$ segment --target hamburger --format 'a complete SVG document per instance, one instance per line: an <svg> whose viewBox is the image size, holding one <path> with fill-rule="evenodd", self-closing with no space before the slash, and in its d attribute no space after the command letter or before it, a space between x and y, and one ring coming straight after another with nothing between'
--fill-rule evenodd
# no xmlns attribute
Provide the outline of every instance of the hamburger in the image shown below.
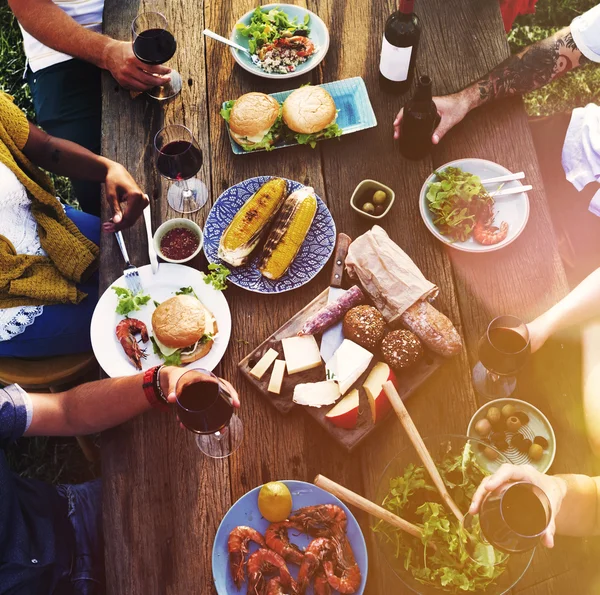
<svg viewBox="0 0 600 595"><path fill-rule="evenodd" d="M217 322L212 314L195 295L183 294L171 298L163 302L157 307L152 316L153 340L155 353L169 365L181 365L190 363L200 359L209 353L214 343L214 339L218 331Z"/></svg>
<svg viewBox="0 0 600 595"><path fill-rule="evenodd" d="M251 92L240 97L236 100L227 102L220 114L229 124L230 134L234 141L246 151L261 149L270 150L281 135L282 123L280 104L272 97L263 93Z"/></svg>
<svg viewBox="0 0 600 595"><path fill-rule="evenodd" d="M323 87L306 85L292 92L283 103L282 113L283 121L292 133L299 144L308 144L314 149L317 140L321 139L339 137L342 133L342 129L336 124L337 110L334 100L331 96Z"/></svg>

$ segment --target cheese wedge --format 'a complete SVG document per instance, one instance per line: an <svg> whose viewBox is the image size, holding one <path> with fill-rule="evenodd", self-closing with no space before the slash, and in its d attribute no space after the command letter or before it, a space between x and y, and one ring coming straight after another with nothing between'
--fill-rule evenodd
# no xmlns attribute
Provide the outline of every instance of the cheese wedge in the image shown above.
<svg viewBox="0 0 600 595"><path fill-rule="evenodd" d="M345 339L327 364L327 379L334 379L338 382L341 395L344 395L367 369L373 357L372 353L352 341Z"/></svg>
<svg viewBox="0 0 600 595"><path fill-rule="evenodd" d="M341 395L338 384L334 381L321 381L323 382L297 384L294 389L293 400L296 404L314 407L319 407L335 403Z"/></svg>
<svg viewBox="0 0 600 595"><path fill-rule="evenodd" d="M255 366L251 369L249 373L254 377L259 380L260 380L272 364L277 358L279 354L274 349L270 348L262 357Z"/></svg>
<svg viewBox="0 0 600 595"><path fill-rule="evenodd" d="M268 391L276 394L280 394L281 388L283 382L286 366L285 361L277 359L274 364L273 369L268 387Z"/></svg>
<svg viewBox="0 0 600 595"><path fill-rule="evenodd" d="M296 336L282 339L282 346L286 363L288 375L294 374L308 370L319 366L322 362L318 345L313 335L307 335L305 336Z"/></svg>

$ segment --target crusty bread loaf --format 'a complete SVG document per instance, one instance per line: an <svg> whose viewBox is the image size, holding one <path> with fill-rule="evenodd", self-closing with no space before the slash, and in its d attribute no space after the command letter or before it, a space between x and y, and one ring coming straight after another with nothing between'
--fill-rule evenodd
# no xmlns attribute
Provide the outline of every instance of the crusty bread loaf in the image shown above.
<svg viewBox="0 0 600 595"><path fill-rule="evenodd" d="M462 345L461 337L450 320L427 301L419 300L404 312L401 317L402 323L416 334L429 349L443 356L448 357L455 355L461 351Z"/></svg>

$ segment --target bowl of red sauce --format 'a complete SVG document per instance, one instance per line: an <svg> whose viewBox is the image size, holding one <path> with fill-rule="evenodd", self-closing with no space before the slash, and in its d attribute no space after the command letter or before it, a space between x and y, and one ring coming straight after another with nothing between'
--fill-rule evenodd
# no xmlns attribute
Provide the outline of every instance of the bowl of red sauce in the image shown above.
<svg viewBox="0 0 600 595"><path fill-rule="evenodd" d="M158 228L154 234L154 246L157 253L160 258L168 262L175 263L183 263L189 261L199 254L203 245L203 234L201 228L194 222L188 219L182 218L175 218L165 222Z"/></svg>

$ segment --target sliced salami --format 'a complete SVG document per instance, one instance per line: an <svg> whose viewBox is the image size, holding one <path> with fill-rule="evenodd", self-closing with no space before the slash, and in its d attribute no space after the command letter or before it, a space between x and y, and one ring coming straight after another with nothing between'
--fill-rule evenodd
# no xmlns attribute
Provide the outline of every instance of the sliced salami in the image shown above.
<svg viewBox="0 0 600 595"><path fill-rule="evenodd" d="M313 315L307 319L301 330L298 333L298 335L314 335L322 332L342 319L346 312L366 300L365 296L361 288L355 285L348 290L336 300L323 307Z"/></svg>

